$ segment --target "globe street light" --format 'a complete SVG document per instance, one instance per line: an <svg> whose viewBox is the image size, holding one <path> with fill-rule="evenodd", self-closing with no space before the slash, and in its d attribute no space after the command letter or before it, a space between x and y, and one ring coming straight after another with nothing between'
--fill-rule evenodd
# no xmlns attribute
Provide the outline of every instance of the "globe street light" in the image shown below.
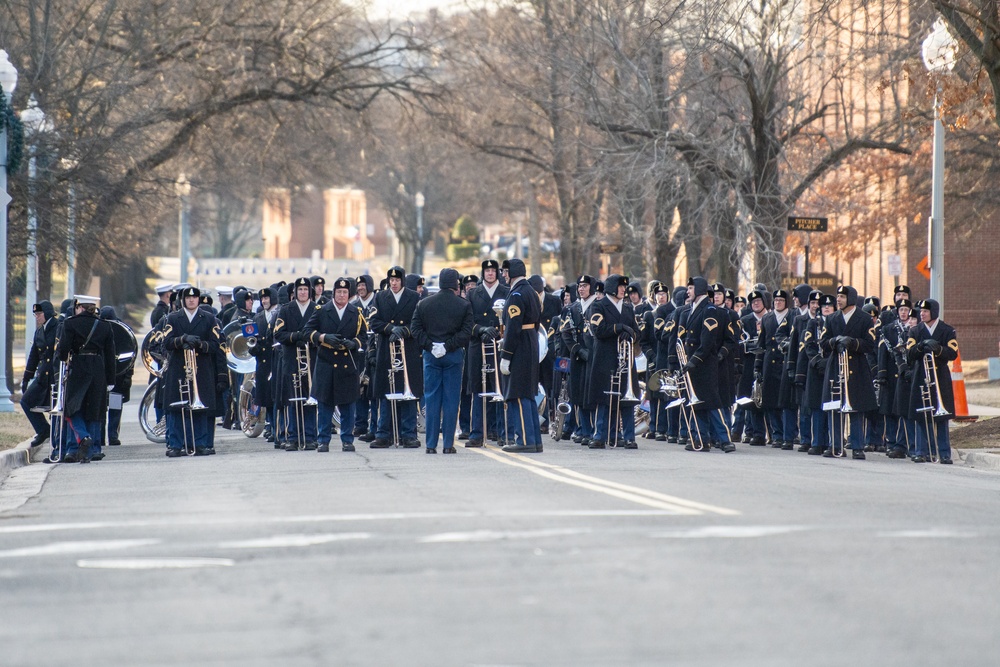
<svg viewBox="0 0 1000 667"><path fill-rule="evenodd" d="M40 135L51 130L51 122L38 105L34 94L31 94L27 108L21 115L22 121L28 132L29 155L28 172L28 186L29 190L28 203L25 305L25 334L26 352L31 350L35 328L35 321L33 313L33 305L37 300L37 208L35 204L35 182L37 174L36 162Z"/></svg>
<svg viewBox="0 0 1000 667"><path fill-rule="evenodd" d="M928 253L930 268L930 297L939 303L942 317L944 309L944 220L943 214L944 194L944 129L941 121L940 102L941 87L939 82L934 102L933 148L932 171L932 209L929 221L929 244ZM926 68L933 74L943 74L953 69L956 57L955 52L956 42L949 32L943 19L939 17L935 23L932 32L922 43L922 58Z"/></svg>
<svg viewBox="0 0 1000 667"><path fill-rule="evenodd" d="M7 134L5 120L0 119L0 239L5 247L0 252L0 298L3 302L0 306L0 412L12 412L14 408L7 386L7 274L7 208L11 200L7 190ZM0 86L6 105L10 104L17 82L17 69L9 62L7 51L0 49Z"/></svg>

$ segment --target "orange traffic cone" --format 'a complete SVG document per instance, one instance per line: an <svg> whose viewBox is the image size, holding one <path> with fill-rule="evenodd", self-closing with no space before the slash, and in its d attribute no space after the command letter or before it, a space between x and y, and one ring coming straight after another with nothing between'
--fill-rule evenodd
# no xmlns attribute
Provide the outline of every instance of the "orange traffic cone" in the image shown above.
<svg viewBox="0 0 1000 667"><path fill-rule="evenodd" d="M961 356L959 352L953 365L951 376L952 376L955 411L956 416L968 416L969 414L964 377L961 361Z"/></svg>

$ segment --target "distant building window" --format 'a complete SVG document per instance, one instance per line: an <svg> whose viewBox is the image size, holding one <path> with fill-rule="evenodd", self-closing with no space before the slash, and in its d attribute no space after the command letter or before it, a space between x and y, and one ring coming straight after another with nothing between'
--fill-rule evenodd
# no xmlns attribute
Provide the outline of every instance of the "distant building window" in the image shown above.
<svg viewBox="0 0 1000 667"><path fill-rule="evenodd" d="M366 236L371 237L375 236L375 231L374 224L370 223L366 225Z"/></svg>

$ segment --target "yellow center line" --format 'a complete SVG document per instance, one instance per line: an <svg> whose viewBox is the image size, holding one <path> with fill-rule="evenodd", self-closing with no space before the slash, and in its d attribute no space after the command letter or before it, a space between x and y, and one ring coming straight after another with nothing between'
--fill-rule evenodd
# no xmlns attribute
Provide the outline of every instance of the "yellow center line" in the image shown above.
<svg viewBox="0 0 1000 667"><path fill-rule="evenodd" d="M583 474L564 467L534 460L520 455L504 452L492 446L488 446L482 449L475 449L478 453L505 464L521 468L548 479L590 490L645 506L668 510L684 515L699 515L706 512L727 516L736 516L741 514L737 511L676 497L650 490L623 484Z"/></svg>

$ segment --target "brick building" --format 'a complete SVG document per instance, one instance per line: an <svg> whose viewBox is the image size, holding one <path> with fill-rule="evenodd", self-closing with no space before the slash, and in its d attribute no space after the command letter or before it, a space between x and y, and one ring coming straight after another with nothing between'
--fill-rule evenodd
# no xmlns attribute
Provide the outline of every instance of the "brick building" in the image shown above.
<svg viewBox="0 0 1000 667"><path fill-rule="evenodd" d="M262 227L265 259L305 258L318 251L323 259L369 260L375 256L388 254L391 235L386 215L376 207L369 206L364 191L348 188L333 188L319 191L313 185L293 190L277 188L269 190L263 206Z"/></svg>

